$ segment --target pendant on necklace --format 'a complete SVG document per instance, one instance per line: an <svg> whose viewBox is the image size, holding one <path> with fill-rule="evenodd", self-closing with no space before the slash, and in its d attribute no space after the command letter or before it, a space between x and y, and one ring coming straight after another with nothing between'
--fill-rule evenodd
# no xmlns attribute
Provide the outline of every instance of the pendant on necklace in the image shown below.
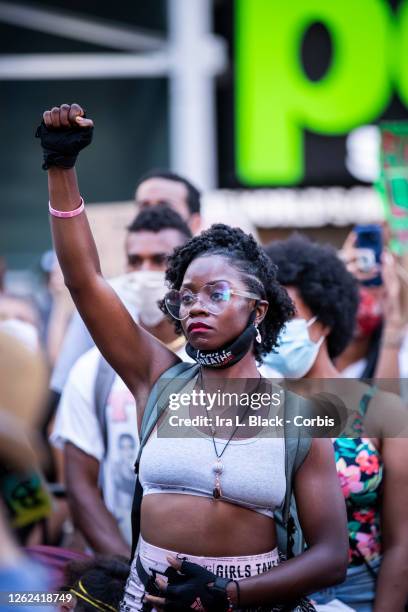
<svg viewBox="0 0 408 612"><path fill-rule="evenodd" d="M213 491L213 498L218 499L222 496L220 480L220 475L223 471L223 465L219 458L218 457L213 466L213 470L215 474L215 485Z"/></svg>
<svg viewBox="0 0 408 612"><path fill-rule="evenodd" d="M222 494L219 476L219 473L216 473L215 480L215 485L213 491L213 496L215 499L219 499L220 498Z"/></svg>
<svg viewBox="0 0 408 612"><path fill-rule="evenodd" d="M217 459L214 464L213 467L213 471L217 474L221 474L223 471L223 466L222 462L218 459Z"/></svg>
<svg viewBox="0 0 408 612"><path fill-rule="evenodd" d="M218 484L213 490L213 496L215 499L219 499L221 496L221 490Z"/></svg>

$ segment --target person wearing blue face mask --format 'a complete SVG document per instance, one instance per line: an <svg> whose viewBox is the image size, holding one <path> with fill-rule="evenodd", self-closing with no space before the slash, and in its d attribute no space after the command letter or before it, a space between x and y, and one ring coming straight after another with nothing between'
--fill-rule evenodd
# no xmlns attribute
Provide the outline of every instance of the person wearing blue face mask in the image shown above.
<svg viewBox="0 0 408 612"><path fill-rule="evenodd" d="M279 338L279 347L262 359L267 366L276 370L284 377L298 379L305 377L324 378L339 376L333 361L344 350L351 339L354 326L358 300L356 283L353 277L338 258L334 249L315 244L299 234L295 234L286 241L275 241L264 248L274 264L278 266L278 279L284 285L297 308L296 317L287 322Z"/></svg>
<svg viewBox="0 0 408 612"><path fill-rule="evenodd" d="M408 503L408 443L406 438L391 437L388 432L393 415L407 411L398 397L357 381L344 386L347 391L342 399L354 419L362 424L365 417L378 424L374 437L366 437L363 429L353 438L335 438L333 442L337 470L346 504L349 530L349 565L346 581L340 585L314 595L313 599L319 604L326 604L336 598L357 612L386 611L403 612L408 598L408 523L405 510ZM264 358L264 363L280 372L284 377L298 379L340 379L342 374L336 369L335 360L352 340L358 303L357 284L331 247L313 243L305 237L296 234L287 240L274 242L265 248L272 262L278 267L278 280L287 290L295 305L295 315L286 325L279 338L278 347ZM330 498L323 501L330 504Z"/></svg>
<svg viewBox="0 0 408 612"><path fill-rule="evenodd" d="M268 366L273 368L284 377L297 379L302 378L308 373L314 364L325 337L323 332L317 341L311 339L309 331L312 325L318 321L317 317L315 316L308 320L297 317L287 322L279 338L279 349L275 352L269 354L265 361Z"/></svg>

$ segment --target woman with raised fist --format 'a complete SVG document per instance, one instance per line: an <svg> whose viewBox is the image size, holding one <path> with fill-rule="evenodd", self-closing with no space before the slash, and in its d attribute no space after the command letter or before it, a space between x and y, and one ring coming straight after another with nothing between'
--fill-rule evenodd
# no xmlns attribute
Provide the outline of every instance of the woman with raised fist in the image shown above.
<svg viewBox="0 0 408 612"><path fill-rule="evenodd" d="M71 104L47 110L37 133L44 150L44 168L48 170L51 224L55 248L69 290L99 349L134 394L138 408L141 444L137 465L138 475L133 515L135 545L140 532L138 552L134 555L122 610L236 610L314 610L304 597L307 593L343 581L347 564L347 539L345 509L337 478L330 440L296 438L295 448L286 432L278 436L239 433L249 422L248 408L232 407L241 428L206 425L196 427L193 434L175 439L158 431L166 422L168 389L181 391L186 386L203 391L220 384L270 391L270 382L260 378L256 362L273 349L282 326L293 316L293 304L277 281L275 268L251 235L219 223L176 250L169 260L166 276L170 290L160 305L187 339L186 350L195 363L186 364L133 321L118 297L103 277L73 166L81 149L91 142L93 123L78 104ZM282 563L278 551L277 511L282 510L286 536L291 517L290 507L292 482L307 551ZM208 408L190 403L185 410L189 417L202 416ZM284 395L285 416L294 404L301 407L303 399ZM268 416L272 407L268 405L257 413ZM218 405L211 414L217 416Z"/></svg>

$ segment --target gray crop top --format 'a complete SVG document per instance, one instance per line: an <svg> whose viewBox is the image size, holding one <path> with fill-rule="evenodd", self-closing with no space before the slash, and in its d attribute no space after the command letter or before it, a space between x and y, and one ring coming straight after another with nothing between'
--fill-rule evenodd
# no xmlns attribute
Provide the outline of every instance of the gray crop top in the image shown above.
<svg viewBox="0 0 408 612"><path fill-rule="evenodd" d="M285 441L283 437L275 438L261 436L248 439L232 440L222 457L223 471L221 475L222 500L248 508L272 518L274 510L283 504L286 489L285 466ZM176 438L158 437L156 429L144 447L139 466L139 477L145 495L157 493L174 493L201 496L212 498L215 476L213 469L216 458L212 438L203 434L193 437ZM225 446L226 440L215 440L219 454Z"/></svg>

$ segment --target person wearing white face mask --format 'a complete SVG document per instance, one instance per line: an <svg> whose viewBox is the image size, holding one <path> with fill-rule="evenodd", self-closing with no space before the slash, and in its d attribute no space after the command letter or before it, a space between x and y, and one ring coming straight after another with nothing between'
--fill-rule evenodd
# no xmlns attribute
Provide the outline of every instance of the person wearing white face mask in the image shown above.
<svg viewBox="0 0 408 612"><path fill-rule="evenodd" d="M162 299L167 290L165 283L165 272L168 255L172 253L175 248L185 243L192 235L187 225L177 213L165 204L158 204L154 207L145 207L129 226L125 242L126 260L126 274L111 281L111 285L144 328L165 343L180 342L180 338L175 335L164 314L159 308L157 302Z"/></svg>
<svg viewBox="0 0 408 612"><path fill-rule="evenodd" d="M406 437L398 437L401 431L390 433L394 416L402 415L406 424L406 408L397 396L356 380L341 387L345 391L341 398L351 417L350 427L357 432L354 438L337 438L332 440L338 474L346 504L349 529L349 565L346 582L311 597L319 604L327 604L335 598L358 612L388 610L403 612L408 598L408 522L406 518L406 509L408 502L408 445ZM310 242L307 238L296 235L285 241L272 243L266 247L266 252L278 268L278 280L286 288L296 307L296 317L287 323L276 352L264 357L264 362L280 371L283 376L296 379L337 379L337 385L341 385L342 376L332 361L342 353L352 338L356 321L358 298L357 284L333 249ZM365 434L363 426L371 422L370 434ZM328 497L321 502L331 505Z"/></svg>
<svg viewBox="0 0 408 612"><path fill-rule="evenodd" d="M137 413L133 396L119 377L102 358L95 347L80 357L72 369L62 395L51 440L55 446L64 449L65 469L67 491L75 523L93 549L99 553L129 555L131 536L130 520L134 481L133 464L138 450ZM174 328L158 307L157 302L166 292L164 274L167 258L175 248L184 244L191 236L190 230L178 214L163 204L150 209L142 210L129 227L125 243L128 273L114 280L113 286L125 302L130 312L136 313L143 327L167 346L184 358L184 339L175 335Z"/></svg>
<svg viewBox="0 0 408 612"><path fill-rule="evenodd" d="M162 298L165 285L165 275L163 271L157 270L138 270L140 271L131 272L115 279L111 284L115 289L117 288L123 301L133 308L137 314L138 320L148 327L155 327L163 320L164 316L161 310L157 308L157 302Z"/></svg>

